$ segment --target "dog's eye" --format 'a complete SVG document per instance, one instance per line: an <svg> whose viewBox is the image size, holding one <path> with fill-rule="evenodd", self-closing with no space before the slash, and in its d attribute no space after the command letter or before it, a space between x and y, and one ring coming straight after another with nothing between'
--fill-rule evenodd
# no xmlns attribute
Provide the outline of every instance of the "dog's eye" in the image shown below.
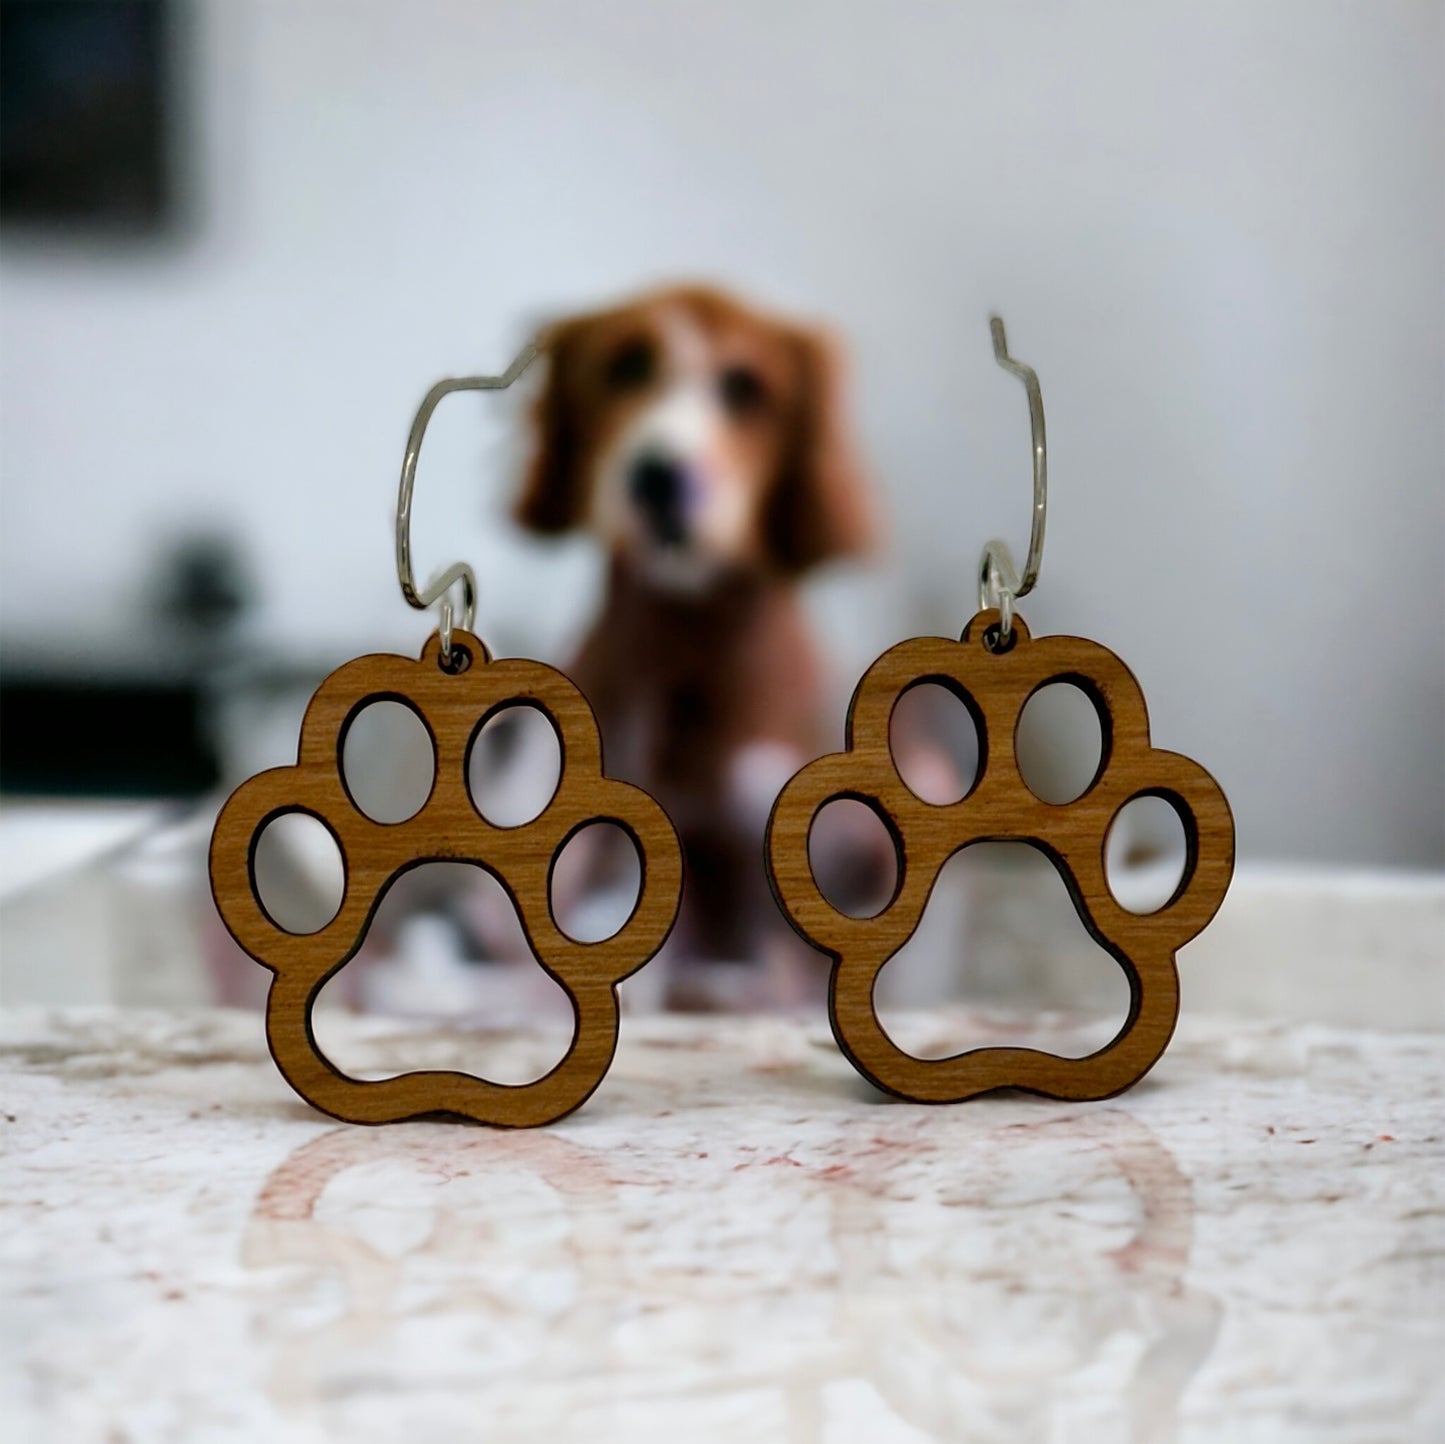
<svg viewBox="0 0 1445 1444"><path fill-rule="evenodd" d="M648 384L653 377L655 362L653 347L647 340L638 339L627 343L617 350L608 361L604 378L610 390L627 391L637 389Z"/></svg>
<svg viewBox="0 0 1445 1444"><path fill-rule="evenodd" d="M724 370L719 379L719 388L724 407L734 416L748 416L760 411L767 398L764 383L756 372L746 366L731 366Z"/></svg>

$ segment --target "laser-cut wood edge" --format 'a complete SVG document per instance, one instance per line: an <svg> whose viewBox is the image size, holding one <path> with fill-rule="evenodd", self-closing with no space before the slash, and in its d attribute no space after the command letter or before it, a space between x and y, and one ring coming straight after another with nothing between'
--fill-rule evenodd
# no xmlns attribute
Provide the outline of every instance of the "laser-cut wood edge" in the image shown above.
<svg viewBox="0 0 1445 1444"><path fill-rule="evenodd" d="M389 653L352 659L323 681L306 710L295 764L259 774L236 788L217 817L208 858L212 891L223 922L242 949L273 973L266 1014L267 1043L280 1071L296 1092L320 1110L346 1122L374 1124L443 1113L504 1128L550 1123L581 1106L600 1084L615 1053L619 1023L617 985L658 953L676 920L681 890L681 847L672 824L656 801L640 788L603 776L600 732L588 702L565 675L541 663L516 659L493 661L478 638L454 632L472 663L458 675L442 671L435 635L416 661ZM351 1079L319 1052L312 1024L312 1008L323 985L357 953L386 888L407 870L433 860L474 863L492 874L509 893L533 954L571 1000L577 1024L569 1051L547 1075L528 1084L503 1085L456 1071L421 1071L383 1080ZM503 828L487 822L472 802L465 767L472 740L489 715L508 703L534 706L548 717L558 734L562 760L557 788L544 812L525 825ZM433 741L435 773L428 799L413 817L394 825L375 822L356 808L343 782L341 759L346 727L365 705L384 698L401 701L419 715ZM254 883L254 844L269 820L295 810L317 816L332 833L343 861L346 888L335 918L310 935L285 932L267 916ZM578 943L562 932L551 909L550 878L558 852L579 829L606 820L623 827L637 846L641 870L638 901L623 927L599 943Z"/></svg>
<svg viewBox="0 0 1445 1444"><path fill-rule="evenodd" d="M1008 1087L1075 1102L1110 1097L1132 1086L1159 1060L1172 1035L1180 1007L1176 950L1205 927L1223 900L1234 866L1234 821L1218 783L1195 761L1150 745L1147 711L1139 685L1119 658L1095 642L1073 637L1032 638L1023 620L1015 616L1016 643L1007 653L989 653L982 639L999 614L986 610L973 618L959 640L917 637L888 650L865 672L848 707L845 750L807 764L787 783L774 805L767 832L768 872L778 904L800 935L833 958L829 1010L834 1036L851 1063L881 1089L911 1101L943 1104ZM1089 934L1121 965L1130 983L1131 1006L1123 1028L1107 1046L1084 1058L1066 1058L1028 1048L981 1047L941 1059L918 1059L896 1047L878 1020L873 994L879 972L915 932L946 859L973 842L1003 840L1027 842L1051 857ZM888 726L896 700L913 685L936 679L966 693L980 731L980 774L963 800L942 806L923 802L906 787L892 758ZM1014 741L1021 709L1032 694L1055 680L1081 684L1099 711L1103 746L1099 771L1084 795L1065 805L1044 803L1029 790L1018 769ZM808 858L808 834L817 811L839 795L862 799L883 818L898 854L898 885L890 905L874 917L856 919L837 912L821 895ZM1173 898L1153 914L1133 914L1120 906L1107 885L1105 845L1111 822L1126 803L1146 794L1166 797L1182 819L1187 845L1185 872Z"/></svg>

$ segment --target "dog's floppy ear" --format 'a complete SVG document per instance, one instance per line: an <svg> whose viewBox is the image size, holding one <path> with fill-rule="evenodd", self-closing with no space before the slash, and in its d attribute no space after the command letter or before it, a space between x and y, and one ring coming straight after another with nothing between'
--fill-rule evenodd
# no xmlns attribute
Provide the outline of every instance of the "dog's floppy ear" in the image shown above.
<svg viewBox="0 0 1445 1444"><path fill-rule="evenodd" d="M515 508L515 517L523 527L544 534L560 534L580 524L586 504L581 463L582 417L576 377L579 340L586 318L555 324L544 333L546 375L532 412L533 447L523 486Z"/></svg>
<svg viewBox="0 0 1445 1444"><path fill-rule="evenodd" d="M781 467L765 511L763 536L774 563L785 573L798 574L829 559L866 553L874 542L875 526L867 488L855 450L843 420L844 403L838 349L830 337L817 331L799 328L788 333L788 343L794 351L797 383Z"/></svg>

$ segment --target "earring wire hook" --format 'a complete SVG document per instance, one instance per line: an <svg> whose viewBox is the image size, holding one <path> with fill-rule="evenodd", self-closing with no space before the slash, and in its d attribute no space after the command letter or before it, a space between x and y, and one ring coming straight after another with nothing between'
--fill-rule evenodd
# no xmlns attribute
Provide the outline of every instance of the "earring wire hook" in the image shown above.
<svg viewBox="0 0 1445 1444"><path fill-rule="evenodd" d="M1018 574L1010 547L1000 539L990 540L982 551L979 567L979 606L985 610L995 606L1001 613L999 639L1006 642L1011 632L1014 602L1028 594L1036 585L1041 565L1047 514L1047 449L1044 411L1040 384L1035 369L1009 355L1003 318L993 315L990 325L995 357L999 365L1023 381L1028 398L1033 460L1033 504L1029 545L1022 577Z"/></svg>
<svg viewBox="0 0 1445 1444"><path fill-rule="evenodd" d="M403 597L414 609L425 610L440 600L439 626L442 660L450 663L454 612L450 594L453 587L461 584L461 625L464 631L474 627L477 587L476 574L468 563L457 561L435 576L424 589L417 585L412 563L410 539L411 513L419 455L427 426L439 402L452 391L499 390L509 387L523 374L539 352L534 341L523 349L502 375L449 378L437 382L427 391L412 422L401 469L395 524L395 547L398 578Z"/></svg>

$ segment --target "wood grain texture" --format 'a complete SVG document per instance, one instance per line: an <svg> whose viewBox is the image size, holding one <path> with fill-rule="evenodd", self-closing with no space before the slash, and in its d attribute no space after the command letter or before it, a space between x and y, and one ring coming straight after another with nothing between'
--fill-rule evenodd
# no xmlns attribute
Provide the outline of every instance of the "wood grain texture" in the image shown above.
<svg viewBox="0 0 1445 1444"><path fill-rule="evenodd" d="M886 651L863 676L849 705L845 749L801 768L779 795L768 826L768 869L779 904L802 936L833 957L829 1013L838 1044L860 1072L890 1093L918 1102L954 1102L1007 1086L1072 1101L1109 1097L1135 1084L1162 1055L1174 1030L1180 1004L1175 952L1205 927L1223 900L1234 865L1234 826L1228 804L1214 779L1195 761L1151 746L1145 701L1136 679L1116 656L1091 640L1062 636L1033 640L1023 619L1014 616L1015 644L1006 652L989 652L983 638L999 613L985 610L972 619L959 641L938 637L914 638ZM1087 931L1121 964L1129 981L1132 1005L1119 1035L1087 1058L1066 1058L1018 1047L985 1047L937 1060L920 1060L898 1049L880 1025L872 997L878 973L917 928L943 863L970 842L999 840L1030 842L1055 861ZM979 729L977 780L964 799L946 806L922 802L903 782L892 757L889 732L893 706L911 686L940 683L963 701ZM1014 744L1019 715L1030 696L1051 682L1071 682L1091 697L1100 717L1103 754L1095 778L1080 798L1065 804L1047 804L1031 792L1019 771ZM839 913L822 896L809 864L808 839L814 817L826 803L844 796L872 806L888 827L897 852L898 880L893 898L877 916L860 918ZM1107 832L1121 808L1139 796L1160 796L1172 804L1182 821L1188 847L1184 872L1174 896L1158 911L1140 916L1120 906L1107 885L1105 855Z"/></svg>
<svg viewBox="0 0 1445 1444"><path fill-rule="evenodd" d="M353 1123L381 1123L441 1112L509 1128L549 1123L580 1106L599 1084L615 1053L619 1022L617 985L656 955L676 919L681 889L681 850L671 823L655 800L635 786L604 777L598 722L582 694L560 671L530 660L492 660L481 642L469 633L454 633L454 643L472 658L467 669L455 675L441 669L435 634L416 661L398 655L369 655L345 664L323 681L304 714L296 764L260 773L233 792L214 825L209 862L213 894L224 923L244 951L274 973L267 1006L267 1041L281 1073L302 1097L326 1113ZM572 1000L577 1023L571 1049L549 1074L527 1085L503 1085L458 1072L426 1071L373 1082L349 1078L321 1055L312 1028L312 1007L325 982L356 954L385 890L405 871L430 861L465 861L486 868L510 894L535 956ZM417 713L431 736L436 764L431 792L419 812L404 822L381 824L364 815L347 792L342 759L347 728L360 709L377 700L399 701ZM518 827L498 827L480 816L467 783L469 752L481 727L503 706L530 705L548 717L558 733L562 762L556 793L538 817ZM339 846L345 869L345 894L333 921L310 935L286 932L268 916L257 892L254 863L257 838L270 821L290 811L311 814L326 826ZM594 821L612 821L632 836L641 858L639 899L627 923L608 940L580 944L561 931L551 909L550 881L557 854L578 830Z"/></svg>

